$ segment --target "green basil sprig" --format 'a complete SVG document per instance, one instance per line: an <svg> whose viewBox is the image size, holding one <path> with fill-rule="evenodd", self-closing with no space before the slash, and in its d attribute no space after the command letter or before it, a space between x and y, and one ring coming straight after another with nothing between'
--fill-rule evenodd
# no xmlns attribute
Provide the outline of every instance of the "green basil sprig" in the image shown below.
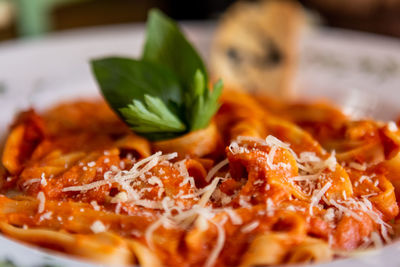
<svg viewBox="0 0 400 267"><path fill-rule="evenodd" d="M175 22L156 9L149 12L149 18L147 24L146 39L141 59L133 59L118 57L109 57L91 61L92 69L104 97L111 106L135 132L151 140L161 140L173 138L197 130L207 127L211 119L219 107L218 99L222 91L223 86L221 80L215 84L212 91L208 87L209 81L204 63L199 55L181 31Z"/></svg>

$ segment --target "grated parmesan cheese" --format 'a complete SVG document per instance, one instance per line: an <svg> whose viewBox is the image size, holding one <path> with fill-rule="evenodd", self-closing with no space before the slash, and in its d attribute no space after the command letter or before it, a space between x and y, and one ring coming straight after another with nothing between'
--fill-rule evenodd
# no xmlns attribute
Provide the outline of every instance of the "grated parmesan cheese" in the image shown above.
<svg viewBox="0 0 400 267"><path fill-rule="evenodd" d="M41 191L40 191L37 196L38 201L39 199L38 212L39 214L44 212L45 208L45 201L46 201L44 193Z"/></svg>
<svg viewBox="0 0 400 267"><path fill-rule="evenodd" d="M321 199L324 195L329 189L331 187L332 183L329 181L319 190L315 190L312 197L311 196L311 201L309 211L310 215L313 215L313 207L314 207L319 203Z"/></svg>
<svg viewBox="0 0 400 267"><path fill-rule="evenodd" d="M52 217L52 212L50 211L45 213L44 213L40 216L39 221L48 220L50 220Z"/></svg>
<svg viewBox="0 0 400 267"><path fill-rule="evenodd" d="M161 199L162 194L166 191L165 190L164 188L159 188L157 195L159 199L160 197Z"/></svg>
<svg viewBox="0 0 400 267"><path fill-rule="evenodd" d="M41 176L40 182L42 186L46 186L47 185L47 181L45 177L45 173L42 173Z"/></svg>
<svg viewBox="0 0 400 267"><path fill-rule="evenodd" d="M247 197L246 197L242 195L241 195L239 199L239 205L244 208L250 208L252 207L245 198L249 198Z"/></svg>
<svg viewBox="0 0 400 267"><path fill-rule="evenodd" d="M325 221L330 222L334 220L335 216L335 210L333 208L329 208L325 211L327 212L325 213L323 218L324 218Z"/></svg>
<svg viewBox="0 0 400 267"><path fill-rule="evenodd" d="M209 172L206 177L205 179L207 182L211 182L210 181L219 170L229 163L228 159L224 159L224 160L215 165Z"/></svg>
<svg viewBox="0 0 400 267"><path fill-rule="evenodd" d="M215 178L208 186L204 187L201 191L203 194L200 200L199 201L199 205L200 207L204 207L205 205L209 200L211 196L215 190L220 180L220 178Z"/></svg>
<svg viewBox="0 0 400 267"><path fill-rule="evenodd" d="M266 203L267 215L270 216L270 217L274 215L275 211L275 209L273 201L269 198L267 198Z"/></svg>
<svg viewBox="0 0 400 267"><path fill-rule="evenodd" d="M375 248L379 248L383 247L383 242L380 236L377 232L372 232L370 238L373 243L375 247Z"/></svg>
<svg viewBox="0 0 400 267"><path fill-rule="evenodd" d="M112 172L106 172L103 177L106 179L93 182L92 183L79 186L73 186L67 187L62 189L63 192L74 191L86 191L97 188L104 185L113 183L114 182L118 183L126 189L126 183L124 186L124 182L132 181L138 178L149 171L159 163L159 162L172 159L176 157L178 153L174 153L162 155L160 151L154 154L137 162L130 170L126 171L118 171L113 178L111 176ZM130 193L127 189L128 194ZM144 166L140 168L143 164Z"/></svg>
<svg viewBox="0 0 400 267"><path fill-rule="evenodd" d="M362 217L355 212L344 206L335 201L335 200L332 199L328 201L327 202L337 208L340 213L343 213L354 218L355 219L359 221L362 221Z"/></svg>
<svg viewBox="0 0 400 267"><path fill-rule="evenodd" d="M207 267L209 267L214 266L215 262L223 247L225 242L225 232L221 224L223 225L226 221L226 219L220 223L212 222L216 227L218 232L217 242L215 246L211 252L204 266Z"/></svg>
<svg viewBox="0 0 400 267"><path fill-rule="evenodd" d="M123 191L118 193L111 199L111 203L115 203L126 202L128 200L128 196L127 196L126 192Z"/></svg>
<svg viewBox="0 0 400 267"><path fill-rule="evenodd" d="M257 180L252 184L255 185L262 184L265 182L262 180Z"/></svg>
<svg viewBox="0 0 400 267"><path fill-rule="evenodd" d="M97 220L94 222L93 223L90 228L93 232L93 233L97 234L98 233L104 232L106 231L106 227L105 226L101 221Z"/></svg>
<svg viewBox="0 0 400 267"><path fill-rule="evenodd" d="M196 227L201 231L203 232L207 230L208 230L209 226L208 220L203 216L199 215L196 221L195 226Z"/></svg>
<svg viewBox="0 0 400 267"><path fill-rule="evenodd" d="M90 167L94 167L96 164L96 162L92 161L88 163L87 166Z"/></svg>
<svg viewBox="0 0 400 267"><path fill-rule="evenodd" d="M387 128L388 126L389 131L394 132L398 131L398 128L395 122L391 121L387 123Z"/></svg>
<svg viewBox="0 0 400 267"><path fill-rule="evenodd" d="M90 203L92 206L94 210L99 211L100 209L100 207L97 202L98 201L92 200Z"/></svg>
<svg viewBox="0 0 400 267"><path fill-rule="evenodd" d="M35 178L28 180L22 184L24 185L22 186L26 187L32 184L36 183L40 183L41 181L42 180L38 178Z"/></svg>
<svg viewBox="0 0 400 267"><path fill-rule="evenodd" d="M232 197L231 197L224 193L219 189L218 188L213 192L212 197L213 199L217 201L220 201L223 206L227 205L228 204L232 201Z"/></svg>
<svg viewBox="0 0 400 267"><path fill-rule="evenodd" d="M362 175L359 180L360 185L362 182L363 184L364 179L365 180L371 181L370 177L365 175Z"/></svg>
<svg viewBox="0 0 400 267"><path fill-rule="evenodd" d="M242 233L247 233L251 232L256 229L259 225L259 221L256 221L252 222L242 227L241 230Z"/></svg>
<svg viewBox="0 0 400 267"><path fill-rule="evenodd" d="M164 185L161 180L161 179L155 176L153 176L146 181L151 185L157 185L162 188L163 186L164 188Z"/></svg>
<svg viewBox="0 0 400 267"><path fill-rule="evenodd" d="M317 156L316 156L315 152L301 152L299 156L299 162L303 163L310 162L319 162L322 160Z"/></svg>
<svg viewBox="0 0 400 267"><path fill-rule="evenodd" d="M352 168L360 171L364 171L368 168L367 167L366 163L361 164L356 162L351 162L347 165Z"/></svg>
<svg viewBox="0 0 400 267"><path fill-rule="evenodd" d="M234 210L227 208L223 210L228 214L228 215L232 223L232 224L237 225L239 225L243 223L242 219Z"/></svg>
<svg viewBox="0 0 400 267"><path fill-rule="evenodd" d="M330 155L324 162L324 163L329 170L333 172L336 168L337 162L335 155L335 151L332 151Z"/></svg>

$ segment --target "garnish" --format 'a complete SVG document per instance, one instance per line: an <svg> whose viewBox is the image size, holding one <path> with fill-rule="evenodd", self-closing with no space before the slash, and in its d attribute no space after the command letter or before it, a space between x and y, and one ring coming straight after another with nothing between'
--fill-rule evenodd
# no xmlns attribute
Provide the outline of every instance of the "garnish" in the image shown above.
<svg viewBox="0 0 400 267"><path fill-rule="evenodd" d="M205 66L200 56L181 31L175 22L157 10L151 10L147 25L146 41L141 59L133 59L118 57L110 57L91 61L93 71L104 97L110 105L135 132L151 140L162 140L177 137L186 133L207 127L212 117L217 111L219 107L218 99L222 91L222 81L215 83L212 92L208 87L209 82Z"/></svg>

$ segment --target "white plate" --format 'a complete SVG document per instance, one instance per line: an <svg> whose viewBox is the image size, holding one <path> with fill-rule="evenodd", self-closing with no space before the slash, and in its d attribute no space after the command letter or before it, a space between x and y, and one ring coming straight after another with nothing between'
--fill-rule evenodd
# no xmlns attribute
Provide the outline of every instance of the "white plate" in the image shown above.
<svg viewBox="0 0 400 267"><path fill-rule="evenodd" d="M13 117L18 110L32 106L38 109L42 109L56 102L77 97L89 97L99 94L91 74L88 63L88 59L110 55L119 55L136 56L140 54L143 40L143 25L123 25L67 32L51 36L44 39L4 43L0 45L0 135L4 135ZM322 29L307 33L301 43L301 57L297 80L298 94L299 98L329 98L354 115L371 115L379 119L393 120L400 111L400 44L398 40L351 32L328 29ZM0 259L10 259L19 266L39 266L43 264L53 264L61 267L74 266L94 266L82 261L78 261L54 252L49 253L35 247L23 245L0 236ZM370 254L364 254L356 258L337 260L322 266L338 267L350 266L354 267L375 266L396 267L400 266L400 245L396 242L381 250ZM213 23L193 23L183 25L190 37L205 58L207 58L214 25Z"/></svg>

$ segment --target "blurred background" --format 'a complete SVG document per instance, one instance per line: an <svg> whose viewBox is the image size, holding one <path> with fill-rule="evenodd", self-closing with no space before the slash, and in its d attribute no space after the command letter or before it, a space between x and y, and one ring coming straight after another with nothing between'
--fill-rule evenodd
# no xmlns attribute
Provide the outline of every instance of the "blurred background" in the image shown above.
<svg viewBox="0 0 400 267"><path fill-rule="evenodd" d="M192 1L186 0L0 0L0 42L13 39L39 36L53 32L99 25L105 25L145 21L147 12L150 8L157 7L173 18L179 20L202 20L217 19L222 12L235 0L196 0ZM299 0L302 5L320 18L321 23L334 27L344 28L369 32L391 36L400 37L400 0Z"/></svg>

